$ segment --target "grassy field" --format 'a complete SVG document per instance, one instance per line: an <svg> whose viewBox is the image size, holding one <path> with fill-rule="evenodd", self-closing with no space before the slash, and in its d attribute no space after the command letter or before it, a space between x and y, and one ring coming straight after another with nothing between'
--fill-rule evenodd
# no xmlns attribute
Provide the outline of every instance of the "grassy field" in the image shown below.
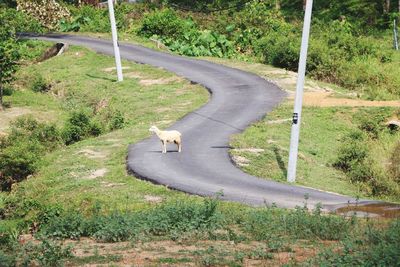
<svg viewBox="0 0 400 267"><path fill-rule="evenodd" d="M45 204L55 204L60 203L67 208L79 209L84 212L98 202L105 205L111 210L130 210L149 205L153 202L160 202L167 198L187 198L185 194L176 192L135 179L126 173L125 161L128 145L149 136L148 127L154 123L165 128L190 111L207 102L208 94L201 86L191 84L185 80L159 69L124 61L125 82L115 83L116 75L113 69L114 62L111 57L101 56L87 49L72 46L68 53L39 64L33 64L19 70L15 84L16 92L5 100L12 106L7 110L23 110L40 120L57 122L61 125L73 110L97 111L96 115L99 119L110 111L120 110L125 119L124 129L111 132L97 138L91 138L48 154L43 160L39 172L26 181L18 185L7 198L10 202L17 201L21 213L28 212L34 213L35 207ZM47 83L51 84L51 90L46 93L36 93L29 89L29 85L37 75L42 75Z"/></svg>
<svg viewBox="0 0 400 267"><path fill-rule="evenodd" d="M28 179L14 186L11 193L0 193L0 211L3 219L0 223L0 261L11 266L16 259L51 266L64 263L69 266L79 266L85 264L115 264L189 266L217 266L314 265L320 261L336 260L341 257L345 265L353 257L366 262L377 260L368 258L369 253L351 255L345 254L318 254L333 250L341 250L362 235L364 239L352 247L357 251L364 251L366 247L374 249L372 238L379 232L382 244L395 247L397 241L388 238L380 229L389 225L387 221L369 221L321 214L318 209L311 213L305 208L288 211L275 208L256 209L233 203L221 202L188 195L136 179L126 173L126 157L128 145L149 136L148 128L152 123L165 127L207 102L208 94L205 89L160 69L124 61L125 82L117 83L113 59L83 48L72 46L66 54L38 64L26 63L17 74L14 93L6 98L9 107L0 116L3 132L8 133L10 120L29 115L43 122L53 122L61 128L74 110L85 110L100 122L117 110L125 119L125 127L63 147L45 155L40 162L39 171ZM305 138L316 142L302 141L298 184L309 185L326 190L362 196L358 187L349 183L340 172L329 166L334 157L335 149L340 143L340 136L352 127L352 115L358 111L353 108L330 108L306 107L303 131ZM290 123L286 121L274 124L268 122L290 118L291 103L284 103L264 119L232 139L232 154L251 160L243 169L258 176L284 181ZM220 61L225 64L234 64L241 68L255 68L261 75L274 78L289 92L294 89L292 73L269 67L237 62ZM32 85L40 75L51 90L40 94L31 90ZM309 92L326 85L308 81ZM398 225L394 224L386 232L397 231ZM387 260L394 256L383 250ZM347 94L346 90L336 90L342 96ZM260 148L259 152L249 151L248 148ZM325 123L337 119L335 124Z"/></svg>
<svg viewBox="0 0 400 267"><path fill-rule="evenodd" d="M387 120L396 116L400 109L400 101L364 101L356 100L356 96L350 91L333 85L306 79L304 101L303 118L299 151L298 171L296 184L300 185L357 197L378 199L400 202L400 195L389 195L371 196L365 189L364 184L352 183L342 171L335 169L332 165L338 156L339 149L345 136L358 127L360 117L366 117L383 111L387 116ZM231 144L232 148L231 155L241 169L253 175L282 182L286 182L290 135L294 93L296 85L296 74L292 72L257 63L248 63L239 61L211 58L206 58L214 62L252 72L274 82L288 93L289 98L261 121L255 123L241 134L232 137ZM366 144L371 150L377 161L386 162L400 137L399 132L393 133L383 132L380 139Z"/></svg>

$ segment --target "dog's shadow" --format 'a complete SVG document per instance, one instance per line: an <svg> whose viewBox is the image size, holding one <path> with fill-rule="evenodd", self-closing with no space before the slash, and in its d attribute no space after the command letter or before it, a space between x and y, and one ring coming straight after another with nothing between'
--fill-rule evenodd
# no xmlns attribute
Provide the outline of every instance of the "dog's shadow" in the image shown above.
<svg viewBox="0 0 400 267"><path fill-rule="evenodd" d="M151 150L153 151L147 151L150 153L157 153L162 154L162 151L160 150L155 151L157 150L155 150ZM178 150L168 150L166 154L171 153L179 153Z"/></svg>

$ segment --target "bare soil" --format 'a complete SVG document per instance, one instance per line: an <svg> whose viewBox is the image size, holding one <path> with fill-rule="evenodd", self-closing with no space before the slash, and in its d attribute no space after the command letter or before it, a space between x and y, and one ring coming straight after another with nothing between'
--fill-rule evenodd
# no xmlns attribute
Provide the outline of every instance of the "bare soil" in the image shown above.
<svg viewBox="0 0 400 267"><path fill-rule="evenodd" d="M332 97L333 92L305 92L303 98L303 103L305 106L324 107L334 107L338 106L357 107L400 107L400 101L372 101L356 99L346 98L338 98ZM295 95L291 95L289 99L293 100Z"/></svg>
<svg viewBox="0 0 400 267"><path fill-rule="evenodd" d="M109 243L100 243L88 238L84 238L79 241L67 240L64 244L73 246L73 254L82 260L95 255L104 258L108 256L114 256L109 262L101 264L95 262L87 263L83 266L108 266L111 264L114 266L204 266L204 259L213 255L219 260L210 266L227 266L225 262L230 262L235 261L235 256L239 253L244 253L251 255L252 250L263 251L267 252L267 243L254 241L246 243L236 243L232 241L212 241L208 240L202 241L176 241L127 242ZM306 243L295 245L285 251L273 253L269 258L252 256L245 256L241 266L279 266L293 262L302 262L316 255L321 247L325 247L334 244L331 242L324 242L319 246L311 245ZM70 266L80 266L72 260L65 265Z"/></svg>

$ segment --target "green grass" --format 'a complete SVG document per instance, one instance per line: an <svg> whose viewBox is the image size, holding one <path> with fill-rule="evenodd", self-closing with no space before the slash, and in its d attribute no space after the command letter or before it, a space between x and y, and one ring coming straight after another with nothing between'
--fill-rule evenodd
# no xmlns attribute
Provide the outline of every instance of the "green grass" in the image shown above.
<svg viewBox="0 0 400 267"><path fill-rule="evenodd" d="M12 96L5 98L14 107L22 107L45 112L52 115L44 118L62 125L72 111L83 109L93 112L101 102L107 103L103 110L119 110L124 116L126 123L123 129L111 132L97 138L91 138L56 151L45 156L38 173L29 179L19 184L14 191L5 198L15 204L19 207L10 212L17 216L24 214L29 218L39 206L59 203L66 208L78 209L84 212L89 212L94 203L100 203L110 211L139 209L153 204L144 198L148 195L157 196L163 200L173 198L187 198L185 194L174 191L139 180L127 174L126 169L127 146L149 136L148 127L155 123L163 129L189 112L203 105L208 99L208 92L199 85L194 85L163 70L145 65L123 61L123 65L130 68L125 70L125 81L117 84L115 71L104 71L115 64L112 57L103 56L87 49L72 46L63 56L53 58L43 63L26 66L19 71L15 85L18 89ZM29 88L30 81L39 73L53 86L49 93L34 93ZM157 80L159 84L141 85L140 80ZM104 176L93 178L92 173L99 170L105 170ZM94 116L101 117L102 111Z"/></svg>
<svg viewBox="0 0 400 267"><path fill-rule="evenodd" d="M303 113L296 184L347 195L362 197L369 197L360 186L351 183L344 173L334 168L332 164L337 157L338 150L342 143L342 138L348 134L351 130L357 128L356 123L353 118L356 113L361 112L373 113L379 108L360 108L360 109L340 107L329 108L305 107ZM254 124L243 133L232 138L231 145L236 149L231 150L232 155L241 156L251 160L247 167L243 165L242 169L253 175L286 183L287 167L290 141L291 121L280 123L270 123L278 120L290 118L292 113L292 106L284 103L272 112L262 121ZM381 140L365 144L372 147L373 155L380 161L386 160L388 155L399 136L398 134L387 134L382 135ZM399 196L381 196L380 198L399 202ZM265 150L260 153L249 152L242 149L259 148ZM395 108L389 109L395 112Z"/></svg>

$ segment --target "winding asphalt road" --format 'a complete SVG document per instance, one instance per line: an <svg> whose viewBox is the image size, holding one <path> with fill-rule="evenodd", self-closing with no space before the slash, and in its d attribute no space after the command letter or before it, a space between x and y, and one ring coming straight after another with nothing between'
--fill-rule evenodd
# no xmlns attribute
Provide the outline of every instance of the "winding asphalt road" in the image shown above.
<svg viewBox="0 0 400 267"><path fill-rule="evenodd" d="M127 160L127 166L129 171L142 179L174 189L203 196L212 196L219 192L223 192L222 199L256 205L270 204L274 203L280 207L291 208L304 203L305 195L308 195L308 202L310 208L320 202L328 211L356 201L354 198L297 186L289 185L262 179L246 174L234 166L228 154L230 135L242 132L249 124L262 118L285 98L285 93L275 85L253 74L205 61L159 52L140 46L129 44L120 44L122 58L136 62L164 68L193 82L201 84L211 92L211 100L201 108L189 114L175 124L170 128L180 131L183 136L183 153L176 153L176 146L170 146L170 153L162 154L160 141L155 137L150 138L129 146L129 154ZM88 47L100 53L113 55L113 49L111 41L72 35L48 35L34 38L56 42L61 42Z"/></svg>

